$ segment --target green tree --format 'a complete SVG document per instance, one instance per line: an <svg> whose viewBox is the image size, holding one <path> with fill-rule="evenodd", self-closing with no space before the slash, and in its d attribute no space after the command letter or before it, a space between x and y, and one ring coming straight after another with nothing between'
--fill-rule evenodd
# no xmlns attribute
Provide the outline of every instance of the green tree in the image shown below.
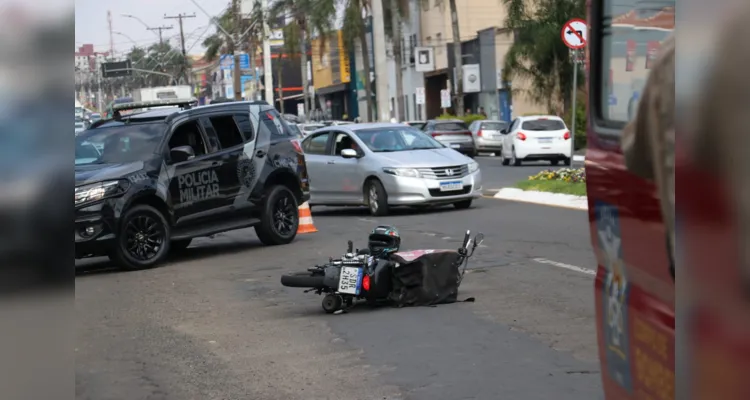
<svg viewBox="0 0 750 400"><path fill-rule="evenodd" d="M558 106L562 105L562 113L568 113L571 107L572 79L574 65L571 59L569 50L561 40L560 33L564 23L573 18L586 18L585 0L538 0L531 2L524 0L503 0L507 10L507 16L504 27L515 34L515 39L505 58L503 80L510 81L517 77L529 83L529 88L525 90L531 99L540 104L546 104L550 112L560 111ZM585 85L582 71L579 71L578 87Z"/></svg>
<svg viewBox="0 0 750 400"><path fill-rule="evenodd" d="M309 98L309 85L307 77L307 49L311 38L315 35L321 39L321 54L325 49L328 36L331 30L333 18L336 14L336 0L277 0L269 11L269 17L271 21L285 21L283 30L285 46L287 54L299 54L300 68L302 79L305 115L307 116L310 109ZM322 54L312 55L322 57Z"/></svg>

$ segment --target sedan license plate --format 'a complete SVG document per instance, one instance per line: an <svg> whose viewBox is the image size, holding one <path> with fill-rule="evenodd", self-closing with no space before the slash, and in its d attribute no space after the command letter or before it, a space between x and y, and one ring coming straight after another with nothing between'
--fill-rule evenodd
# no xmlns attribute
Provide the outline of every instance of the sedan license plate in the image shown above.
<svg viewBox="0 0 750 400"><path fill-rule="evenodd" d="M451 191L462 190L463 188L463 182L459 181L452 181L450 182L442 182L440 185L440 191L444 192L447 191Z"/></svg>
<svg viewBox="0 0 750 400"><path fill-rule="evenodd" d="M455 149L460 148L461 148L461 145L459 144L450 144L450 147Z"/></svg>
<svg viewBox="0 0 750 400"><path fill-rule="evenodd" d="M552 139L550 138L539 138L538 141L540 143L552 143Z"/></svg>
<svg viewBox="0 0 750 400"><path fill-rule="evenodd" d="M359 295L363 274L363 269L355 267L342 267L339 280L338 292L344 294Z"/></svg>

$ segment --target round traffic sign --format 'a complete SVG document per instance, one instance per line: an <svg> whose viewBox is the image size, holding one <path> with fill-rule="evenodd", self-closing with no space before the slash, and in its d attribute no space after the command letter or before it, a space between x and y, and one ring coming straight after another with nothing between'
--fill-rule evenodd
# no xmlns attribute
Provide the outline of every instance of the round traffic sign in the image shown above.
<svg viewBox="0 0 750 400"><path fill-rule="evenodd" d="M571 19L563 25L561 33L562 39L566 46L572 49L581 49L586 46L588 29L586 21L579 19Z"/></svg>

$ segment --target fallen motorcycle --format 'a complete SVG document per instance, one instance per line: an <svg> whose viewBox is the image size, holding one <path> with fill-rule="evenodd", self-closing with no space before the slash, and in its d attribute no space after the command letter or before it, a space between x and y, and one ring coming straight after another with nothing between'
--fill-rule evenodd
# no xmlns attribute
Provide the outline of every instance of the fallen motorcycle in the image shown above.
<svg viewBox="0 0 750 400"><path fill-rule="evenodd" d="M391 242L377 240L378 237L391 239L398 234L394 227L378 226L371 235L368 249L354 250L352 241L348 242L347 252L340 258L336 259L331 258L327 263L310 268L305 272L282 275L281 284L288 287L309 288L304 292L314 292L320 295L325 294L322 305L325 312L332 313L345 310L353 306L357 300L364 300L371 304L390 304L398 307L443 304L457 301L458 288L463 278L468 261L484 238L483 234L477 234L472 241L470 231L466 231L462 246L456 250L421 250L398 252L400 237L395 245Z"/></svg>

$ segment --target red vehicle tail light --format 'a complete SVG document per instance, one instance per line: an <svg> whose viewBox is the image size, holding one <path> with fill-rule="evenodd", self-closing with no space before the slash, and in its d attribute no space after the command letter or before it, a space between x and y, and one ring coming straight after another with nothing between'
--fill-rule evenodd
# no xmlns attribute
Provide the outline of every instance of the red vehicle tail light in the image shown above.
<svg viewBox="0 0 750 400"><path fill-rule="evenodd" d="M480 130L477 132L477 136L479 137L482 137L483 135L482 130Z"/></svg>
<svg viewBox="0 0 750 400"><path fill-rule="evenodd" d="M303 154L303 153L302 149L298 140L294 139L290 141L294 147L296 152L299 154Z"/></svg>
<svg viewBox="0 0 750 400"><path fill-rule="evenodd" d="M568 132L566 131L563 136L564 140L569 140L571 137L570 132Z"/></svg>
<svg viewBox="0 0 750 400"><path fill-rule="evenodd" d="M525 141L527 137L526 136L524 133L520 132L518 132L517 135L516 135L519 140Z"/></svg>
<svg viewBox="0 0 750 400"><path fill-rule="evenodd" d="M370 279L369 275L365 275L363 278L362 283L362 287L365 291L369 291L370 287Z"/></svg>

